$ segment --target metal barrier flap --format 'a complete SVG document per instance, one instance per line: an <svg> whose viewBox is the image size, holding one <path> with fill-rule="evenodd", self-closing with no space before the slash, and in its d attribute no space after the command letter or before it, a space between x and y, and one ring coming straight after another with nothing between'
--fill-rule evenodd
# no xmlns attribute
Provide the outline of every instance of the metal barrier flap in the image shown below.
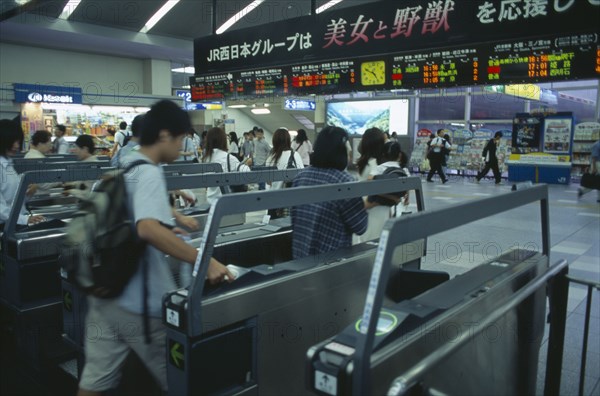
<svg viewBox="0 0 600 396"><path fill-rule="evenodd" d="M465 203L445 208L416 214L387 221L382 232L365 303L360 329L357 338L354 362L353 391L357 394L366 394L368 387L368 373L377 321L382 307L385 290L392 262L392 255L395 247L436 234L500 213L534 202L540 201L541 213L542 253L548 257L550 244L549 235L548 188L546 184L535 186L527 189Z"/></svg>
<svg viewBox="0 0 600 396"><path fill-rule="evenodd" d="M220 197L210 210L200 247L200 252L194 266L194 275L190 289L189 309L190 319L188 323L188 334L192 337L198 336L202 333L201 306L204 283L217 234L221 218L227 215L237 214L282 207L290 207L322 202L348 199L380 194L387 194L402 191L415 190L418 210L424 210L421 181L417 176L394 179L376 180L305 187L298 187L273 191L254 192L241 194L233 194ZM262 172L248 172L243 175L258 174ZM219 175L203 175L203 177L211 178ZM247 183L252 181L245 180L242 182ZM260 181L266 180L260 177ZM270 173L274 171L266 171Z"/></svg>

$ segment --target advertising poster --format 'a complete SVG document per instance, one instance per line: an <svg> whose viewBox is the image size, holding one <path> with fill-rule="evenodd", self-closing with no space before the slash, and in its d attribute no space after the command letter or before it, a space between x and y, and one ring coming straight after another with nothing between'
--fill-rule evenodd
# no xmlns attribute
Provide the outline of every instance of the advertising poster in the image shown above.
<svg viewBox="0 0 600 396"><path fill-rule="evenodd" d="M555 154L569 154L571 147L571 142L573 126L573 117L555 118L551 118L546 118L544 124L544 152Z"/></svg>
<svg viewBox="0 0 600 396"><path fill-rule="evenodd" d="M512 148L512 154L524 154L536 152L540 152L541 135L543 122L542 118L534 116L530 114L520 113L522 114L517 114L513 121Z"/></svg>

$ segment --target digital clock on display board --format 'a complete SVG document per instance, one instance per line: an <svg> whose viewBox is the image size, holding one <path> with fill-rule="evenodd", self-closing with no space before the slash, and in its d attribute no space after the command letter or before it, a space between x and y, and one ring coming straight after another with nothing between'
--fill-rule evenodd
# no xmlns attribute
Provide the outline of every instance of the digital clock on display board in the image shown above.
<svg viewBox="0 0 600 396"><path fill-rule="evenodd" d="M361 84L364 86L375 86L384 85L386 82L386 66L385 61L381 60L376 61L368 61L361 63Z"/></svg>

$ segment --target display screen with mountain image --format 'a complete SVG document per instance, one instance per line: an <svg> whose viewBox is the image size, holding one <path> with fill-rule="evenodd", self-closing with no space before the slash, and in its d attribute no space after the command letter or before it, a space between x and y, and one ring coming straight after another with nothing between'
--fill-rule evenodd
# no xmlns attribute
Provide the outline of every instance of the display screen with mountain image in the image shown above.
<svg viewBox="0 0 600 396"><path fill-rule="evenodd" d="M391 133L395 131L399 135L408 135L408 118L409 104L407 100L397 100L346 101L348 102L331 102L327 104L327 124L340 127L344 129L350 134L358 134L362 135L367 129L375 127Z"/></svg>

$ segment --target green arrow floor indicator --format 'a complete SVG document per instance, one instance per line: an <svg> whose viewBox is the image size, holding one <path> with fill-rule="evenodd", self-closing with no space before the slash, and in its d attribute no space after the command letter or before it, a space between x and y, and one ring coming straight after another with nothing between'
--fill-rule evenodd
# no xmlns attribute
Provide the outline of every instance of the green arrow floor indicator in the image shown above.
<svg viewBox="0 0 600 396"><path fill-rule="evenodd" d="M67 291L64 291L63 294L63 305L65 309L69 312L72 312L72 296L71 292Z"/></svg>
<svg viewBox="0 0 600 396"><path fill-rule="evenodd" d="M185 366L185 361L184 346L179 343L173 340L169 340L169 362L179 369L184 370Z"/></svg>

